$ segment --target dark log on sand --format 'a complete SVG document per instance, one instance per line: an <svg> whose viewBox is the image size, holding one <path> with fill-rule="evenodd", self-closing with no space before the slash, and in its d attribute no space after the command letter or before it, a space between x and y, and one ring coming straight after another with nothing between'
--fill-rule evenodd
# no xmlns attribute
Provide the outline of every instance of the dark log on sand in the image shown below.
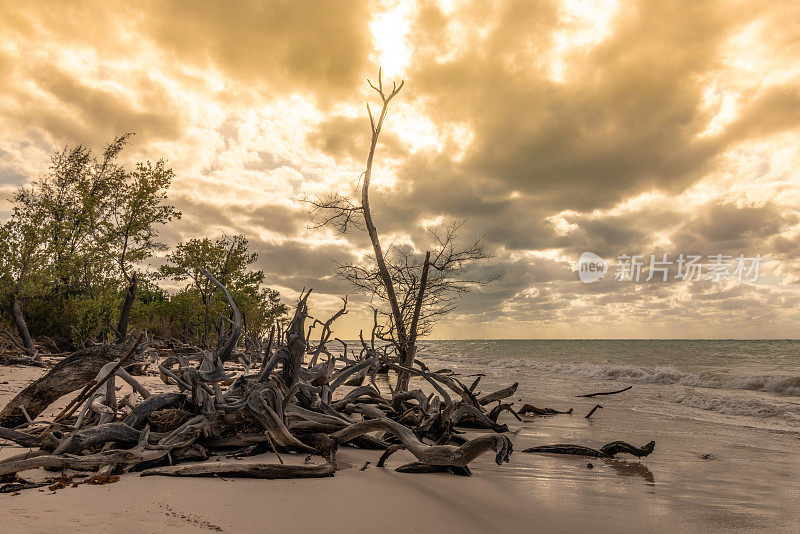
<svg viewBox="0 0 800 534"><path fill-rule="evenodd" d="M554 409L548 408L538 408L530 404L525 403L521 409L517 411L518 414L523 415L527 415L546 416L560 414L570 414L574 411L571 407L568 411L559 411Z"/></svg>
<svg viewBox="0 0 800 534"><path fill-rule="evenodd" d="M43 376L29 385L9 402L0 412L0 426L9 427L15 427L28 421L19 407L24 407L31 418L35 418L51 404L63 396L81 388L94 379L102 367L112 361L124 355L130 347L125 345L98 345L79 351L64 359Z"/></svg>
<svg viewBox="0 0 800 534"><path fill-rule="evenodd" d="M23 356L5 355L0 356L0 365L24 365L28 366L41 367L43 368L47 366L39 358L38 353L36 357Z"/></svg>
<svg viewBox="0 0 800 534"><path fill-rule="evenodd" d="M41 438L25 433L3 427L0 427L0 439L12 441L24 447L37 447L41 445Z"/></svg>
<svg viewBox="0 0 800 534"><path fill-rule="evenodd" d="M25 489L29 489L45 487L49 485L49 483L35 483L20 479L18 481L0 485L0 493L15 493Z"/></svg>
<svg viewBox="0 0 800 534"><path fill-rule="evenodd" d="M466 405L461 405L453 411L450 419L452 426L462 426L472 428L490 429L496 432L508 432L508 427L504 424L499 424L488 416L472 406Z"/></svg>
<svg viewBox="0 0 800 534"><path fill-rule="evenodd" d="M654 451L656 442L652 441L640 448L623 441L616 441L607 444L599 449L595 449L579 445L565 444L561 444L532 447L521 451L527 453L548 453L572 455L606 458L614 457L616 454L625 453L638 457L643 457L647 456Z"/></svg>
<svg viewBox="0 0 800 534"><path fill-rule="evenodd" d="M507 411L513 415L517 420L521 422L522 420L518 413L514 410L510 404L499 403L488 415L489 419L490 419L496 423L499 416L503 411Z"/></svg>
<svg viewBox="0 0 800 534"><path fill-rule="evenodd" d="M600 396L612 395L624 392L632 389L632 386L629 386L622 389L613 391L603 392L592 393L590 394L578 395L575 397L584 398L589 398L593 397Z"/></svg>
<svg viewBox="0 0 800 534"><path fill-rule="evenodd" d="M594 414L597 409L602 409L603 407L602 405L598 404L596 404L585 417L586 418L588 419L589 418Z"/></svg>

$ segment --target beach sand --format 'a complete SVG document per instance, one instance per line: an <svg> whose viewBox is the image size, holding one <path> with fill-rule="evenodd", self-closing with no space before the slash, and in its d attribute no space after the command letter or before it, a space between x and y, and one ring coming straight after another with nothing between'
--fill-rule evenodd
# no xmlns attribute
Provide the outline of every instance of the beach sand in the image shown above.
<svg viewBox="0 0 800 534"><path fill-rule="evenodd" d="M346 532L372 530L379 532L484 532L497 530L527 532L708 532L750 531L797 532L800 528L797 435L680 419L626 408L623 398L600 400L605 407L588 420L583 417L595 400L575 400L563 386L547 382L546 390L562 392L549 401L543 398L536 403L562 409L569 402L576 414L527 419L521 424L507 416L515 448L510 463L498 467L489 453L472 464L472 478L440 474L399 474L393 468L413 460L404 450L391 457L385 468L373 467L380 453L343 447L338 458L346 467L330 478L301 480L189 479L124 475L119 482L102 486L81 485L55 491L25 490L18 495L0 494L0 508L5 532L49 532L64 529L92 532L277 532ZM640 460L631 457L609 460L521 453L524 447L561 442L598 446L620 438L639 446L654 438L656 452ZM44 371L36 368L0 366L0 404L7 400ZM0 459L25 451L17 446L3 445ZM167 389L155 376L143 381L155 391ZM276 462L275 454L266 454L241 461ZM35 480L58 473L24 472L25 477ZM46 419L66 403L66 397L41 416ZM635 386L635 396L649 395L647 385ZM303 462L303 455L282 455L287 462ZM603 384L588 381L579 385L590 389Z"/></svg>

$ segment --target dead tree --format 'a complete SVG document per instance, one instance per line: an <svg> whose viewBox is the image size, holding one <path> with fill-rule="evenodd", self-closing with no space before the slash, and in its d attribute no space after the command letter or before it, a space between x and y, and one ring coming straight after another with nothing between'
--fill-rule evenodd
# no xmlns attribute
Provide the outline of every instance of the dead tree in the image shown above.
<svg viewBox="0 0 800 534"><path fill-rule="evenodd" d="M23 350L27 355L32 357L36 355L36 350L34 346L33 340L29 332L18 296L18 290L17 288L12 296L12 313L15 325L16 326L23 344Z"/></svg>
<svg viewBox="0 0 800 534"><path fill-rule="evenodd" d="M376 121L369 104L367 108L371 130L371 141L361 182L360 201L335 193L326 199L306 199L311 207L311 215L316 227L329 226L344 235L352 226L367 232L374 252L366 263L340 264L337 272L355 287L381 302L379 313L383 322L377 332L378 337L391 345L395 361L407 369L416 358L418 339L429 333L436 319L450 312L455 306L457 296L475 285L486 283L492 280L467 280L462 277L467 265L488 257L479 240L463 248L456 247L456 237L464 223L456 223L443 230L429 229L433 240L433 249L426 252L423 258L407 247L390 246L384 249L370 206L369 188L371 183L375 153L390 103L403 87L404 82L392 85L391 91L385 91L380 71L377 86L368 81L370 87L380 96L381 108ZM408 389L410 374L400 370L396 389L403 392Z"/></svg>
<svg viewBox="0 0 800 534"><path fill-rule="evenodd" d="M125 295L116 330L117 332L117 343L123 343L127 337L129 320L131 311L136 298L138 283L138 278L135 272L128 281L128 285L125 291Z"/></svg>
<svg viewBox="0 0 800 534"><path fill-rule="evenodd" d="M41 221L35 217L28 221L20 215L21 211L16 208L11 220L0 226L0 268L13 284L13 288L10 295L13 324L17 330L21 343L17 342L12 336L8 335L12 342L30 358L38 358L34 342L27 326L21 300L22 289L34 265L39 259L41 239L36 230Z"/></svg>

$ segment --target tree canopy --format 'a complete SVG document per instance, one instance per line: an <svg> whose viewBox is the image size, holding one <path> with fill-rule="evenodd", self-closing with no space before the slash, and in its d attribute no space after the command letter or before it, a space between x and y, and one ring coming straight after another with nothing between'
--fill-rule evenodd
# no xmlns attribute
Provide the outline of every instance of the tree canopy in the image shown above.
<svg viewBox="0 0 800 534"><path fill-rule="evenodd" d="M216 332L224 325L214 320L226 309L224 300L218 293L218 288L200 271L200 267L209 272L232 293L244 317L250 332L260 336L279 318L289 310L280 300L277 291L261 287L265 277L261 270L250 270L249 266L257 260L258 254L249 252L248 241L242 234L231 237L224 235L214 240L206 237L186 241L177 245L174 251L167 256L167 264L161 266L159 270L161 278L169 278L186 284L182 291L184 296L196 295L202 304L203 313L201 343L207 347L209 343L210 326L213 321Z"/></svg>
<svg viewBox="0 0 800 534"><path fill-rule="evenodd" d="M213 298L216 289L196 268L205 267L245 301L253 329L267 328L286 311L276 291L263 287L264 273L248 268L258 256L248 251L248 243L244 236L194 239L178 244L159 273L148 268L147 260L168 249L158 238L160 228L182 216L169 201L168 191L175 174L164 160L139 162L128 166L121 161L121 155L133 136L127 133L112 140L99 155L86 146L66 147L53 153L48 171L13 194L11 217L0 224L0 322L12 321L27 352L35 353L31 336L44 336L75 346L92 339L126 338L130 316L140 327L161 329L167 335L174 327L179 335L208 339L208 326L218 302ZM190 287L172 296L158 286L158 280L169 276L178 281L191 279ZM206 315L202 327L193 326L198 308Z"/></svg>

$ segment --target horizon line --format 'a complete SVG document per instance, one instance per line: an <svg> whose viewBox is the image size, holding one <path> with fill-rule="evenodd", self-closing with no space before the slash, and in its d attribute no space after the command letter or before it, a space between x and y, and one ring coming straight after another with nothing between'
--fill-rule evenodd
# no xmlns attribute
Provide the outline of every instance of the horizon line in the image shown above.
<svg viewBox="0 0 800 534"><path fill-rule="evenodd" d="M430 338L420 339L419 342L434 341L800 341L800 338L779 338L774 338ZM346 341L360 341L354 338Z"/></svg>

